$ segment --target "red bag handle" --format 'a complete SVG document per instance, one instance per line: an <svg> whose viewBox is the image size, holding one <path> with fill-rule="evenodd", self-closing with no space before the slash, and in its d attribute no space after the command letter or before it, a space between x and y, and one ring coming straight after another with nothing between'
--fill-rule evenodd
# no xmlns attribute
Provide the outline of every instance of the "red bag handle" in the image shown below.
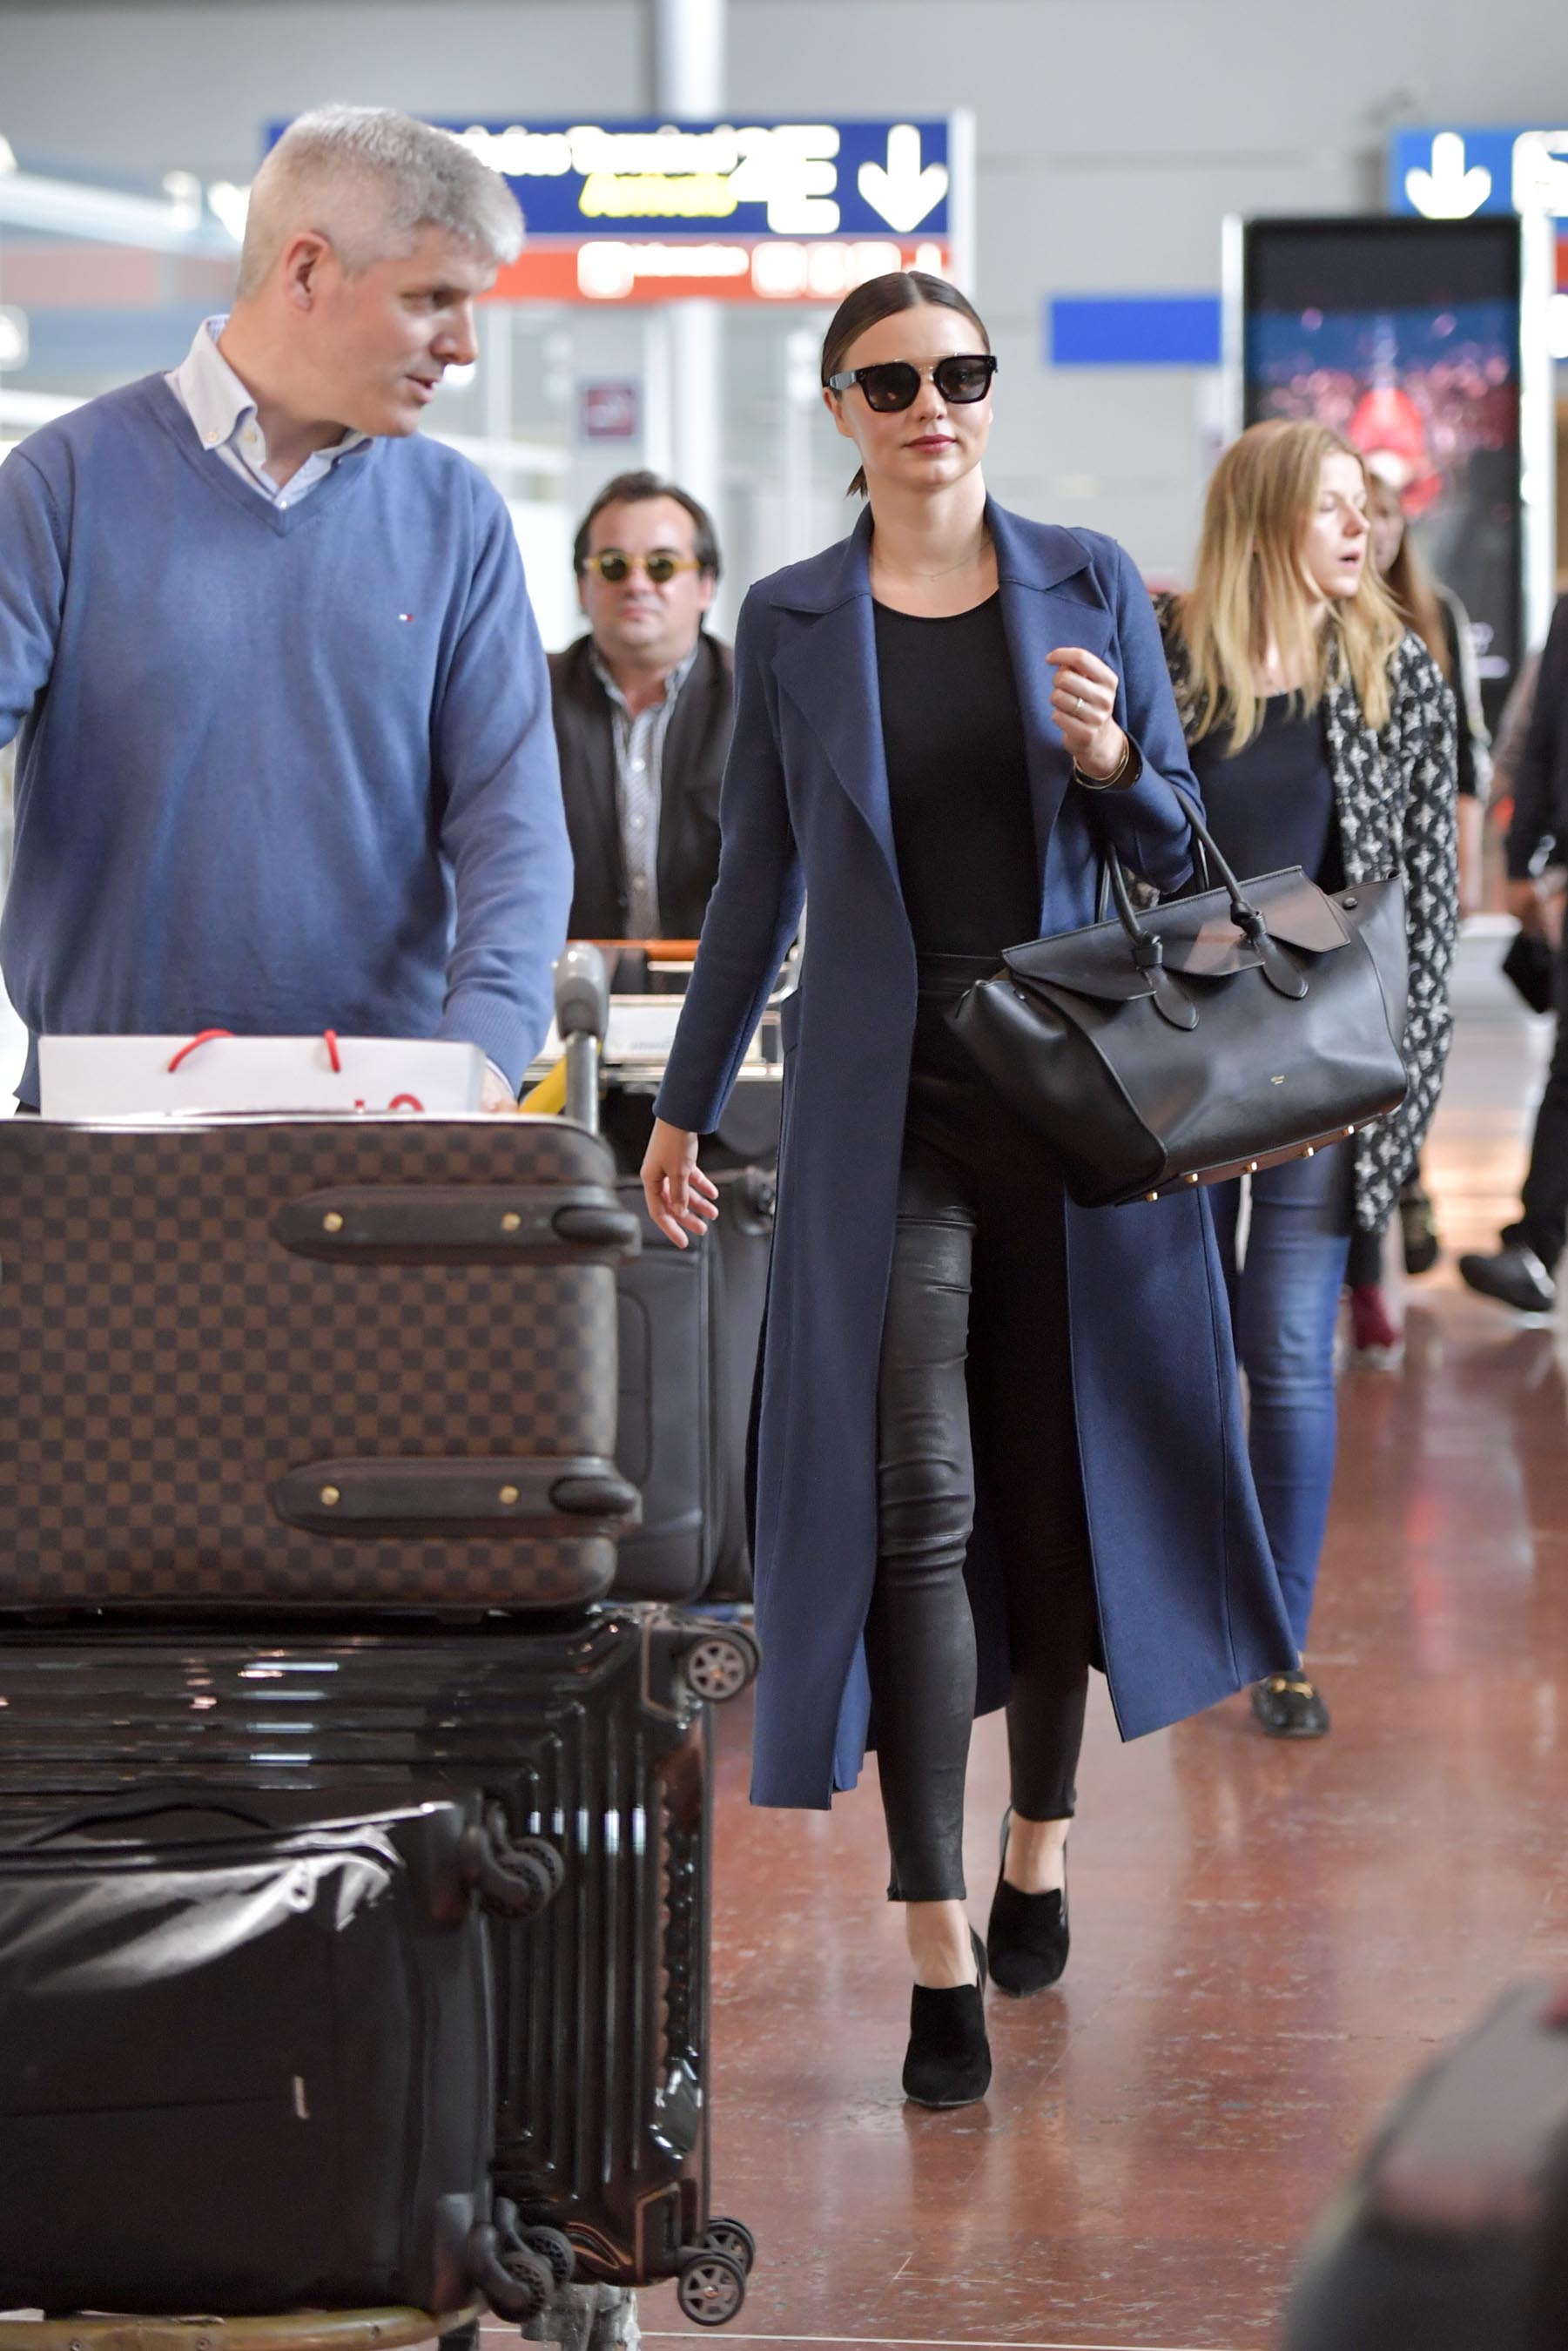
<svg viewBox="0 0 1568 2351"><path fill-rule="evenodd" d="M189 1056L204 1044L214 1040L231 1037L235 1033L222 1028L209 1028L200 1032L177 1050L168 1064L168 1073L172 1074ZM333 1073L341 1073L342 1065L337 1032L329 1028L322 1032ZM399 1097L413 1102L413 1097ZM416 1109L423 1106L414 1102Z"/></svg>
<svg viewBox="0 0 1568 2351"><path fill-rule="evenodd" d="M214 1028L203 1030L177 1050L168 1064L168 1073L173 1073L188 1057L204 1043L215 1039L231 1037L235 1033L224 1029Z"/></svg>

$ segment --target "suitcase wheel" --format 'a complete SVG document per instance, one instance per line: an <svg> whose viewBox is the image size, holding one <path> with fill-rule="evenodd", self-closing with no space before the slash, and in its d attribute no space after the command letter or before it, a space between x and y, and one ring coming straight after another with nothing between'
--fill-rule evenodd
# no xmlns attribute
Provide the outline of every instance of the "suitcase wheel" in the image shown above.
<svg viewBox="0 0 1568 2351"><path fill-rule="evenodd" d="M760 1651L753 1636L741 1626L722 1625L705 1628L680 1651L680 1664L689 1687L701 1700L717 1705L739 1696L754 1680L760 1660Z"/></svg>
<svg viewBox="0 0 1568 2351"><path fill-rule="evenodd" d="M469 2239L469 2268L471 2282L485 2294L498 2315L522 2326L542 2314L553 2300L556 2289L553 2273L547 2262L524 2243L511 2224L516 2212L497 2203L497 2224L476 2227ZM452 2351L463 2351L457 2337L466 2330L455 2331Z"/></svg>
<svg viewBox="0 0 1568 2351"><path fill-rule="evenodd" d="M464 1882L490 1915L516 1921L532 1918L548 1907L564 1882L564 1863L555 1847L538 1836L515 1840L509 1835L501 1808L491 1806L483 1827L472 1826L464 1832L460 1848Z"/></svg>
<svg viewBox="0 0 1568 2351"><path fill-rule="evenodd" d="M748 2278L754 2267L756 2256L756 2242L751 2231L744 2223L728 2217L711 2218L703 2239L704 2248L727 2253L737 2261Z"/></svg>
<svg viewBox="0 0 1568 2351"><path fill-rule="evenodd" d="M574 2279L576 2268L575 2252L569 2239L560 2231L546 2226L528 2226L518 2232L521 2244L544 2262L550 2271L556 2291L564 2290Z"/></svg>
<svg viewBox="0 0 1568 2351"><path fill-rule="evenodd" d="M738 2314L746 2300L747 2276L743 2265L731 2253L716 2249L696 2248L685 2254L677 2289L677 2300L683 2314L695 2325L715 2327L727 2323Z"/></svg>
<svg viewBox="0 0 1568 2351"><path fill-rule="evenodd" d="M543 2314L552 2302L556 2289L553 2273L547 2262L522 2242L505 2243L498 2251L498 2267L503 2275L486 2288L500 2316L524 2325Z"/></svg>

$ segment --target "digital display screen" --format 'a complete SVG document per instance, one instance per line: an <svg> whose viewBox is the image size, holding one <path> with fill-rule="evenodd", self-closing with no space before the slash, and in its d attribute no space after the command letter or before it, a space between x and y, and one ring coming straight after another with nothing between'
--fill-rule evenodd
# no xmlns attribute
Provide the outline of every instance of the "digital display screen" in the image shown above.
<svg viewBox="0 0 1568 2351"><path fill-rule="evenodd" d="M1400 495L1415 543L1431 573L1458 594L1472 623L1489 718L1495 720L1521 659L1522 580L1520 368L1521 236L1517 220L1489 216L1454 223L1406 219L1259 220L1246 226L1243 264L1245 422L1311 415L1343 435Z"/></svg>

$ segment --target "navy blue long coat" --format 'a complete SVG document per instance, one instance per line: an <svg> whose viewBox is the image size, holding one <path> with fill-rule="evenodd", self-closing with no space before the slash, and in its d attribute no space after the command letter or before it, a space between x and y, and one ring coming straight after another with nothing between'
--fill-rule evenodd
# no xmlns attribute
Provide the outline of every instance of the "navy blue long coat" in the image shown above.
<svg viewBox="0 0 1568 2351"><path fill-rule="evenodd" d="M877 1556L877 1389L916 998L915 955L898 877L881 729L866 516L847 540L753 587L737 628L736 724L721 799L722 862L657 1111L679 1127L707 1132L716 1123L809 895L809 928L801 986L788 1010L779 1211L760 1384L755 1508L756 1606L765 1660L758 1686L753 1801L821 1808L857 1777L866 1741L870 1700L861 1645ZM1295 1659L1249 1470L1227 1303L1206 1201L1189 1194L1113 1209L1065 1208L1073 1390L1105 1667L1120 1731L1131 1738L1178 1720ZM1170 784L1196 791L1149 596L1129 558L1108 538L1029 522L991 504L988 510L1025 729L1038 843L1042 935L1095 919L1100 823L1139 872L1167 887L1186 878L1188 842ZM1049 650L1069 644L1101 654L1122 677L1117 716L1142 751L1145 773L1133 789L1089 795L1076 784L1050 707ZM1030 1564L999 1560L978 1531L967 1563L980 1651L979 1710L1005 1700L1008 1675L1001 1578Z"/></svg>

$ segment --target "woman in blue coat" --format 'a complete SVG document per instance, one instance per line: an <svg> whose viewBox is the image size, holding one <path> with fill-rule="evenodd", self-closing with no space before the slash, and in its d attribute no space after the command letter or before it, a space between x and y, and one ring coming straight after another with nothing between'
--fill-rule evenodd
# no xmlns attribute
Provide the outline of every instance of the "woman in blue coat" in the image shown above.
<svg viewBox="0 0 1568 2351"><path fill-rule="evenodd" d="M823 346L824 394L841 432L857 444L869 509L848 540L754 587L737 629L736 728L721 799L722 858L643 1171L651 1213L678 1243L714 1214L714 1188L696 1165L810 897L802 983L785 1012L785 1113L757 1444L754 1549L761 1639L753 1801L824 1808L876 1746L896 1899L904 1900L915 1978L904 2091L927 2105L967 2104L988 2086L983 1976L1019 1994L1054 1981L1066 1960L1065 1846L1090 1664L1103 1664L1124 1737L1157 1729L1296 1661L1248 1471L1225 1287L1201 1197L1086 1212L1067 1202L1051 1152L1008 1112L946 1028L946 1008L1010 944L1093 921L1103 841L1160 888L1189 872L1187 833L1172 784L1195 790L1151 602L1130 560L1108 538L1027 522L988 499L981 474L996 360L974 308L943 280L903 272L864 285L841 306ZM965 1769L973 1715L1006 1704L1013 1793L985 1952L967 1924L961 1852Z"/></svg>

